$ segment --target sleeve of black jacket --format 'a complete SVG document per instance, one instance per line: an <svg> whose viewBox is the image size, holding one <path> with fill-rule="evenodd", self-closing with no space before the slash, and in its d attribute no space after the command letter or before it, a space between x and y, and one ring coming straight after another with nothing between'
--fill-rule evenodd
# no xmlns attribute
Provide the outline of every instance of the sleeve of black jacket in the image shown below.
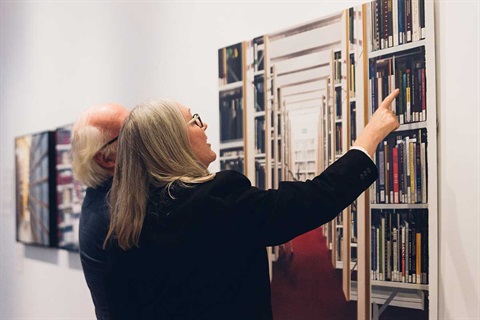
<svg viewBox="0 0 480 320"><path fill-rule="evenodd" d="M313 179L302 182L281 182L278 189L265 191L250 186L250 181L241 175L232 173L228 178L229 202L233 209L251 224L252 231L256 230L251 235L256 236L263 245L268 246L282 244L296 237L330 221L349 205L378 178L377 168L371 159L363 152L356 150L350 150L318 176Z"/></svg>

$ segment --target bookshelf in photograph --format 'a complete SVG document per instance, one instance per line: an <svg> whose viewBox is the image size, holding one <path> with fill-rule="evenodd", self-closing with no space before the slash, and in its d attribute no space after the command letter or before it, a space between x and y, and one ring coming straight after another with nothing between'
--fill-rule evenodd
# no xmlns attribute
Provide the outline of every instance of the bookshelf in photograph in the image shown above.
<svg viewBox="0 0 480 320"><path fill-rule="evenodd" d="M330 97L331 87L331 79L327 78L325 81L325 86L326 90L325 95L322 95L322 105L319 123L321 123L321 142L318 146L319 150L323 151L317 155L320 157L318 162L320 166L317 172L321 172L332 163L334 151L332 141L333 141L332 134L332 106ZM334 222L332 221L322 226L323 233L326 238L326 243L329 250L333 250L333 236Z"/></svg>
<svg viewBox="0 0 480 320"><path fill-rule="evenodd" d="M219 103L220 125L220 164L221 170L236 170L242 173L246 174L245 161L244 121L245 115L245 109L244 105L245 101L244 50L244 43L238 43L218 50L219 84Z"/></svg>
<svg viewBox="0 0 480 320"><path fill-rule="evenodd" d="M343 49L345 53L345 79L343 103L344 121L342 125L346 127L342 132L344 136L342 140L344 153L350 149L358 136L362 131L367 119L366 108L364 88L366 88L365 73L364 68L366 59L365 40L364 32L365 10L364 6L358 6L344 10L345 21ZM347 300L356 300L358 287L365 287L365 283L357 283L362 278L357 274L366 268L362 263L365 252L365 239L361 237L365 231L366 226L362 223L365 219L359 221L359 217L365 217L368 211L366 193L362 193L343 213L343 240L342 244L344 265L342 275L343 292ZM361 299L365 299L364 295Z"/></svg>
<svg viewBox="0 0 480 320"><path fill-rule="evenodd" d="M332 104L333 108L332 113L332 124L331 126L333 131L331 136L334 149L333 157L329 162L333 163L348 151L348 115L347 108L349 96L348 91L348 70L351 66L347 65L349 56L348 52L347 39L343 36L340 42L340 46L332 51L332 62L331 60L333 85L331 89ZM349 270L354 266L350 262L349 246L348 244L350 237L350 223L348 222L350 219L349 208L347 208L337 216L333 221L332 258L334 267L338 269ZM341 35L346 35L348 21L348 11L342 11Z"/></svg>
<svg viewBox="0 0 480 320"><path fill-rule="evenodd" d="M254 185L261 189L267 189L268 181L268 171L270 166L267 160L269 158L268 147L268 142L271 136L268 131L268 125L267 104L266 79L268 79L267 69L265 67L266 41L265 36L261 36L252 40L249 44L251 45L248 50L249 54L252 58L251 60L247 59L248 70L247 73L249 88L252 88L253 103L247 103L247 106L253 105L253 111L251 107L247 113L251 119L253 114L254 150L254 168L255 176L253 182Z"/></svg>
<svg viewBox="0 0 480 320"><path fill-rule="evenodd" d="M56 129L56 143L55 147L56 155L56 169L57 209L58 215L57 219L58 227L58 247L74 251L79 251L79 241L78 236L79 230L79 222L83 200L85 195L86 187L79 182L73 177L73 173L71 161L71 142L72 124Z"/></svg>
<svg viewBox="0 0 480 320"><path fill-rule="evenodd" d="M55 182L55 133L51 131L17 137L15 141L16 205L16 240L25 244L49 247L55 247L57 244Z"/></svg>
<svg viewBox="0 0 480 320"><path fill-rule="evenodd" d="M316 165L316 161L317 145L315 137L308 128L301 128L301 130L296 138L293 142L294 147L293 151L294 155L294 171L292 172L295 180L302 181L309 179L313 179L316 175L317 170Z"/></svg>
<svg viewBox="0 0 480 320"><path fill-rule="evenodd" d="M369 258L367 262L370 266L366 276L371 285L369 295L373 307L365 312L374 319L381 319L382 312L389 306L401 307L411 311L414 318L436 318L438 305L437 275L437 176L436 140L437 128L435 93L435 71L433 2L406 0L376 0L367 5L368 65L368 112L372 115L388 93L399 87L400 93L392 105L392 110L397 116L401 127L388 136L377 148L375 158L379 172L379 179L371 186L370 201Z"/></svg>

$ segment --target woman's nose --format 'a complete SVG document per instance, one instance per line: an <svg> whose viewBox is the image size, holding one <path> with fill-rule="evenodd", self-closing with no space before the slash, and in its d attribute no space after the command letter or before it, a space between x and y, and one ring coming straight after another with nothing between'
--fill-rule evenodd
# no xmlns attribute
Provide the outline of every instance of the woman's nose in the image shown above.
<svg viewBox="0 0 480 320"><path fill-rule="evenodd" d="M201 127L205 130L204 131L208 128L208 124L204 122L203 123L203 127Z"/></svg>

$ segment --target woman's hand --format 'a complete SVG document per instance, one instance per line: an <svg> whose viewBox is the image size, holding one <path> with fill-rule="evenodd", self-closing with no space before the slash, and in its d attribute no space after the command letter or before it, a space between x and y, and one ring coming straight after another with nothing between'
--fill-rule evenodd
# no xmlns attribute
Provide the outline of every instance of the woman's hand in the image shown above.
<svg viewBox="0 0 480 320"><path fill-rule="evenodd" d="M354 143L353 146L363 147L372 158L379 143L384 139L393 131L399 127L399 123L395 114L391 110L391 105L393 101L398 95L401 90L396 89L385 98L379 107L375 112L362 133Z"/></svg>

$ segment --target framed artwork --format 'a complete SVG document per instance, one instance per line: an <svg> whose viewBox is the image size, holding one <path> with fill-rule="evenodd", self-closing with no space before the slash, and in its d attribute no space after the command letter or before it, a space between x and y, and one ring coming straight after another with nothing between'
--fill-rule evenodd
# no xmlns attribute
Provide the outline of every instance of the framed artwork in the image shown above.
<svg viewBox="0 0 480 320"><path fill-rule="evenodd" d="M50 131L22 136L15 139L16 203L16 237L17 241L27 244L49 247L55 247L57 244L56 221L56 211L55 190L56 184L54 171L55 143L55 133Z"/></svg>

